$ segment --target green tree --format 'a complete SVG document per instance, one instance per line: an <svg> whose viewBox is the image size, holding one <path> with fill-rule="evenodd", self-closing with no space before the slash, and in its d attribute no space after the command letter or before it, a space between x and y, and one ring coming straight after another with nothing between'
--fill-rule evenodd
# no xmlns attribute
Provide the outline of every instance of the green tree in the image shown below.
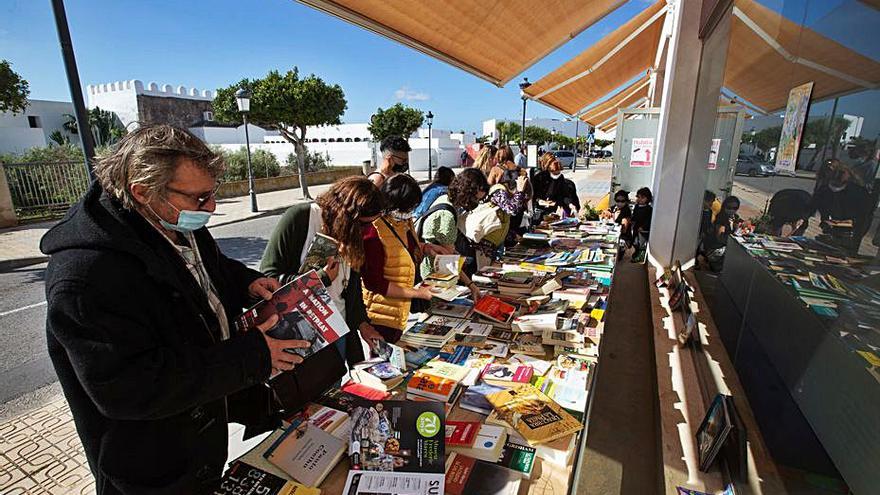
<svg viewBox="0 0 880 495"><path fill-rule="evenodd" d="M13 70L7 60L0 60L0 113L4 112L19 113L24 111L28 105L28 97L30 93L28 82Z"/></svg>
<svg viewBox="0 0 880 495"><path fill-rule="evenodd" d="M104 147L113 145L123 137L127 132L118 116L114 112L105 110L95 107L87 112L90 127L97 147ZM78 135L78 125L75 116L68 114L64 114L65 119L62 123L62 128L72 135Z"/></svg>
<svg viewBox="0 0 880 495"><path fill-rule="evenodd" d="M398 103L387 109L378 108L375 114L371 117L368 129L375 142L379 142L386 137L396 135L403 137L405 139L414 133L424 123L424 116L423 111Z"/></svg>
<svg viewBox="0 0 880 495"><path fill-rule="evenodd" d="M213 149L217 152L222 155L226 164L226 170L224 174L224 181L240 181L248 179L247 170L247 148L243 146L233 152L219 147ZM263 149L252 150L251 157L253 172L255 178L270 177L277 177L280 173L280 165L275 155L268 151Z"/></svg>
<svg viewBox="0 0 880 495"><path fill-rule="evenodd" d="M323 154L316 152L308 152L307 150L305 163L307 172L315 172L327 169L331 167L331 161L328 153ZM295 153L288 154L287 161L288 167L292 168L297 159Z"/></svg>
<svg viewBox="0 0 880 495"><path fill-rule="evenodd" d="M614 140L600 139L595 139L593 146L594 149L602 149L611 144L613 144Z"/></svg>
<svg viewBox="0 0 880 495"><path fill-rule="evenodd" d="M499 144L507 144L512 141L519 142L521 137L521 128L520 124L510 121L498 121L496 124L496 130L499 134Z"/></svg>
<svg viewBox="0 0 880 495"><path fill-rule="evenodd" d="M563 149L574 149L574 138L568 136L563 134L557 134L554 139L557 144Z"/></svg>
<svg viewBox="0 0 880 495"><path fill-rule="evenodd" d="M217 120L228 123L237 123L241 120L234 94L241 88L249 88L252 92L250 110L248 117L250 122L265 128L278 130L281 136L293 145L297 156L300 184L304 198L311 198L307 185L305 161L306 155L305 139L307 126L332 125L341 123L341 117L347 107L347 103L342 89L338 84L330 85L314 74L302 78L295 66L284 74L274 70L261 79L249 80L245 79L236 84L217 90L213 104L214 115Z"/></svg>
<svg viewBox="0 0 880 495"><path fill-rule="evenodd" d="M552 137L550 131L542 127L536 126L526 126L525 133L525 139L528 144L540 145L549 142Z"/></svg>

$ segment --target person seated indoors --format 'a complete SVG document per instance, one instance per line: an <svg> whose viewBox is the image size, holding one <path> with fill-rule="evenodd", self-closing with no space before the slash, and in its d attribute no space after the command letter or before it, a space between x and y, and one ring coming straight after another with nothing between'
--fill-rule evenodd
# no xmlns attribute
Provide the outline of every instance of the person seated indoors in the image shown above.
<svg viewBox="0 0 880 495"><path fill-rule="evenodd" d="M341 356L351 365L363 361L364 357L358 334L368 342L383 338L371 325L363 302L360 270L364 264L365 254L362 232L363 227L377 219L384 209L384 198L379 190L365 177L355 176L338 180L313 203L301 203L288 208L277 224L262 257L260 269L265 275L277 278L284 282L296 277L317 234L325 234L338 242L339 255L328 259L326 265L318 271L330 297L337 307L351 330L345 339L338 340L336 344Z"/></svg>
<svg viewBox="0 0 880 495"><path fill-rule="evenodd" d="M861 240L870 226L873 206L867 191L859 182L849 167L835 159L831 163L827 181L815 190L812 200L811 211L819 211L821 219L820 226L824 236L829 242L842 248L853 254L858 252ZM851 226L837 223L851 221Z"/></svg>
<svg viewBox="0 0 880 495"><path fill-rule="evenodd" d="M418 207L414 210L413 214L414 218L418 218L425 214L431 207L435 200L442 195L446 194L449 185L455 176L454 171L448 167L442 166L437 169L434 181L423 190L422 195L422 199Z"/></svg>
<svg viewBox="0 0 880 495"><path fill-rule="evenodd" d="M409 154L411 148L407 140L403 137L391 135L383 139L380 144L380 151L382 155L382 162L379 167L379 170L372 172L366 176L378 187L381 187L384 182L389 178L397 174L406 173L409 169Z"/></svg>
<svg viewBox="0 0 880 495"><path fill-rule="evenodd" d="M416 223L416 231L419 239L425 242L445 247L451 251L455 251L461 235L458 226L458 210L467 207L472 208L488 194L488 185L482 173L476 169L468 169L461 173L466 174L463 179L456 178L452 181L457 187L450 185L448 193L441 194L430 206L430 207ZM459 274L459 284L468 287L475 302L480 296L479 290L463 269ZM429 255L424 257L420 267L420 274L423 280L433 271L434 261L434 256ZM474 256L466 249L458 253L465 257L467 263L467 256ZM479 177L476 183L472 182L471 177ZM467 199L462 197L468 195Z"/></svg>
<svg viewBox="0 0 880 495"><path fill-rule="evenodd" d="M536 200L537 206L545 212L557 211L561 209L563 216L571 216L576 215L580 208L580 204L575 185L571 180L565 178L562 173L562 167L558 159L553 154L547 154L551 157L547 160L547 183L542 196L536 196Z"/></svg>
<svg viewBox="0 0 880 495"><path fill-rule="evenodd" d="M721 211L717 215L712 225L711 233L707 238L706 248L707 252L706 257L711 270L718 272L722 267L728 239L730 235L736 233L743 222L738 213L741 204L739 199L735 196L728 196L722 203Z"/></svg>
<svg viewBox="0 0 880 495"><path fill-rule="evenodd" d="M362 227L362 232L365 256L361 272L363 284L363 299L370 322L386 341L394 343L399 339L408 319L413 300L430 300L432 296L429 287L414 288L421 278L418 269L424 255L451 254L453 250L445 247L419 242L413 227L412 211L420 203L422 193L415 179L405 174L396 174L384 181L381 190L386 200L384 213L372 222Z"/></svg>
<svg viewBox="0 0 880 495"><path fill-rule="evenodd" d="M614 202L609 209L603 212L601 216L612 221L620 226L620 244L618 252L618 258L621 259L625 251L631 244L632 240L630 236L631 230L631 221L632 213L630 205L629 192L622 189L614 193Z"/></svg>
<svg viewBox="0 0 880 495"><path fill-rule="evenodd" d="M632 218L631 235L635 249L632 256L633 262L642 262L646 253L650 230L653 208L653 197L650 189L646 187L641 187L636 194L636 201L632 209Z"/></svg>

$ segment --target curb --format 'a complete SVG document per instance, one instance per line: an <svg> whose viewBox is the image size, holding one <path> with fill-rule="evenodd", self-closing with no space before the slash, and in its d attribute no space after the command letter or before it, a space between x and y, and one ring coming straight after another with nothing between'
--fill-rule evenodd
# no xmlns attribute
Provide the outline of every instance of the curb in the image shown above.
<svg viewBox="0 0 880 495"><path fill-rule="evenodd" d="M0 273L6 273L16 269L45 262L49 260L49 256L44 255L39 256L5 260L0 260ZM264 211L260 211L252 215L232 220L219 222L208 227L210 229L216 227L224 226L255 219L282 213L290 207L300 202L311 201L315 199L310 200L302 199L302 200L283 207L279 207ZM426 179L418 182L420 185L431 183Z"/></svg>
<svg viewBox="0 0 880 495"><path fill-rule="evenodd" d="M49 260L49 256L45 255L40 256L6 260L0 260L0 273L5 273L10 272L16 269L41 263L45 262Z"/></svg>

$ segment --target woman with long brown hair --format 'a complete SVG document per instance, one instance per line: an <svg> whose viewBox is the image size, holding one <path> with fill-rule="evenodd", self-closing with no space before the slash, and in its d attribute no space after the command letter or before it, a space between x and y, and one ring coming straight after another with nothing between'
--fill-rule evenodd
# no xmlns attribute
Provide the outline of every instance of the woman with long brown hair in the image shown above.
<svg viewBox="0 0 880 495"><path fill-rule="evenodd" d="M294 277L298 274L312 243L319 233L332 238L338 243L338 255L330 257L318 271L332 299L343 315L350 330L349 337L337 341L337 346L350 365L364 360L357 330L367 341L382 338L370 323L362 297L360 272L365 258L362 229L380 216L385 207L384 197L371 181L360 175L338 180L313 203L302 203L290 207L281 218L275 228L264 253L260 268L265 275L279 278L283 282Z"/></svg>
<svg viewBox="0 0 880 495"><path fill-rule="evenodd" d="M506 244L511 245L516 242L516 234L524 231L521 227L522 219L532 193L526 170L518 167L514 162L514 154L508 145L501 145L496 153L495 158L496 164L487 175L488 183L491 187L489 195L489 200L496 204L510 216L510 224L507 237Z"/></svg>

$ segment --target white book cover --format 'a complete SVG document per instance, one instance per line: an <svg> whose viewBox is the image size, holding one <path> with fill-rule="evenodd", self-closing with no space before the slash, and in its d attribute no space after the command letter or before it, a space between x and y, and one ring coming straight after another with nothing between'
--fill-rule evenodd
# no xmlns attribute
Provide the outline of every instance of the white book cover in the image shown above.
<svg viewBox="0 0 880 495"><path fill-rule="evenodd" d="M288 433L278 444L267 459L287 473L297 481L307 486L314 487L318 486L346 452L346 442L314 425L305 422L301 428L290 429Z"/></svg>
<svg viewBox="0 0 880 495"><path fill-rule="evenodd" d="M444 495L445 473L418 473L379 471L365 471L349 470L345 487L342 493L349 495L374 495L378 494L385 495Z"/></svg>

